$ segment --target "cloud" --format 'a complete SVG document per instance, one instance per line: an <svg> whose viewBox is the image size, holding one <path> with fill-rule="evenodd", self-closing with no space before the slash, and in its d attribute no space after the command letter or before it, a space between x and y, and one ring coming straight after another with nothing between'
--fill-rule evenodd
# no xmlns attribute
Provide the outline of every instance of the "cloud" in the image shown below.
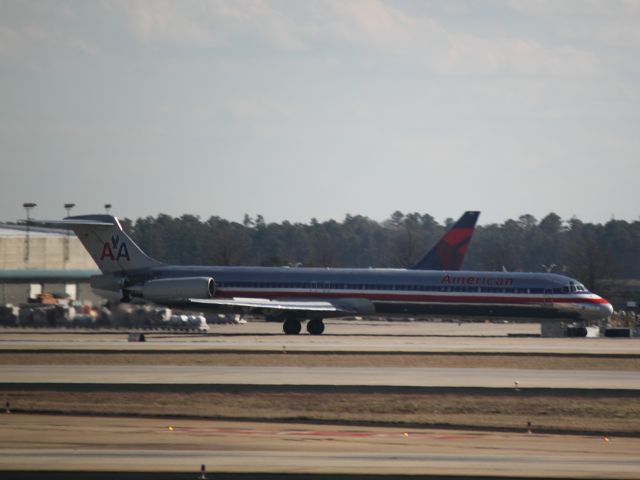
<svg viewBox="0 0 640 480"><path fill-rule="evenodd" d="M41 71L60 64L63 60L76 56L97 55L98 49L94 44L79 36L58 30L51 29L37 25L33 25L16 29L0 27L0 57L9 58L35 71Z"/></svg>
<svg viewBox="0 0 640 480"><path fill-rule="evenodd" d="M588 51L572 45L546 46L536 39L515 35L488 38L447 28L436 17L428 14L412 15L397 7L378 0L324 0L296 3L277 1L268 2L255 0L234 1L218 0L208 2L196 1L156 1L138 0L134 2L115 0L107 4L124 14L134 36L144 43L187 48L252 49L269 49L272 53L294 51L321 51L331 56L341 57L346 49L359 51L364 55L379 55L381 59L398 61L441 74L484 75L504 74L511 75L598 75L602 69L598 58Z"/></svg>
<svg viewBox="0 0 640 480"><path fill-rule="evenodd" d="M631 47L640 48L640 34L637 27L640 20L640 3L636 0L567 0L563 1L543 0L525 2L517 0L505 0L504 5L509 9L528 18L530 22L546 26L559 38L569 42L584 44L626 48Z"/></svg>
<svg viewBox="0 0 640 480"><path fill-rule="evenodd" d="M214 31L207 21L206 11L199 11L198 7L206 7L206 3L196 2L175 2L159 0L155 2L135 1L119 2L104 2L103 6L112 11L117 10L125 13L131 30L138 39L145 43L157 42L182 46L203 47L212 47L218 44Z"/></svg>
<svg viewBox="0 0 640 480"><path fill-rule="evenodd" d="M47 3L25 2L13 4L13 10L7 10L7 17L0 19L0 56L17 62L35 70L40 70L57 64L63 60L76 56L96 55L98 51L96 44L75 29L77 18L76 13L67 5L54 9Z"/></svg>
<svg viewBox="0 0 640 480"><path fill-rule="evenodd" d="M556 16L560 15L569 16L585 16L597 18L601 20L603 17L625 15L632 13L640 13L640 3L636 0L564 0L560 1L554 0L537 0L533 1L511 0L502 0L503 5L511 9L528 15L543 16Z"/></svg>
<svg viewBox="0 0 640 480"><path fill-rule="evenodd" d="M506 74L511 75L585 75L601 73L600 62L593 54L573 46L545 46L536 39L517 36L484 37L447 28L434 16L411 16L380 1L363 1L340 2L329 0L323 4L328 12L317 26L315 40L321 42L323 37L336 38L367 50L392 56L442 74L482 75Z"/></svg>
<svg viewBox="0 0 640 480"><path fill-rule="evenodd" d="M597 75L603 72L597 57L590 53L570 46L554 47L545 47L535 40L529 39L510 38L495 40L490 40L467 35L450 36L448 47L434 58L433 64L438 71L473 75L492 75L496 74L533 76L574 76Z"/></svg>
<svg viewBox="0 0 640 480"><path fill-rule="evenodd" d="M108 11L116 11L124 15L134 36L146 44L157 43L187 48L205 48L228 47L238 38L256 37L274 47L285 49L299 49L305 46L304 40L293 18L284 13L285 9L279 10L276 3L257 1L233 1L217 0L207 1L185 0L178 2L167 0L150 1L144 0L128 1L114 0L103 2L103 7Z"/></svg>

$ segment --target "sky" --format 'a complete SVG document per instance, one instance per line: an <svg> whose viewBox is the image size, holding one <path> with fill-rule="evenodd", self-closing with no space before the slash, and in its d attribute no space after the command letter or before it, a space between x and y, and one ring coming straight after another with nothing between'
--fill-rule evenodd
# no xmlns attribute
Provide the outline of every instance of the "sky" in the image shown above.
<svg viewBox="0 0 640 480"><path fill-rule="evenodd" d="M608 0L444 0L285 0L155 1L133 0L60 1L0 0L0 220L13 221L25 217L23 202L37 202L31 217L54 220L65 215L63 203L76 202L73 214L102 213L105 202L113 205L111 213L123 217L194 214L206 219L213 215L237 221L260 214L269 222L343 219L346 214L364 215L381 222L395 211L429 213L441 222L469 210L481 210L480 224L499 222L528 213L540 219L551 212L589 222L640 219L640 1Z"/></svg>

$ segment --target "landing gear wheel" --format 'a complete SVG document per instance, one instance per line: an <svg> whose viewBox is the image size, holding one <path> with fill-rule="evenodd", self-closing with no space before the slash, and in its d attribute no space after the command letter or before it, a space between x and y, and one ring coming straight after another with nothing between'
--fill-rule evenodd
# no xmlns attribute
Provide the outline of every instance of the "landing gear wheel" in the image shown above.
<svg viewBox="0 0 640 480"><path fill-rule="evenodd" d="M286 319L283 324L283 330L285 334L290 335L296 335L300 333L301 329L301 324L299 320L295 319Z"/></svg>
<svg viewBox="0 0 640 480"><path fill-rule="evenodd" d="M316 319L314 320L310 320L307 325L307 330L309 334L314 335L320 335L324 332L325 326L322 320L323 319Z"/></svg>

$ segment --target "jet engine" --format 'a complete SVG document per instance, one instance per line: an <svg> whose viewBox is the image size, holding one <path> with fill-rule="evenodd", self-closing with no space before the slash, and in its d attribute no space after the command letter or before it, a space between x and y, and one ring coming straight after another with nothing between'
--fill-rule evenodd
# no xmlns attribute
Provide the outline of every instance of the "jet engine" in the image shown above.
<svg viewBox="0 0 640 480"><path fill-rule="evenodd" d="M101 275L95 275L90 277L90 286L97 294L111 301L122 301L128 295L125 289L126 281L125 277L111 274L105 274Z"/></svg>
<svg viewBox="0 0 640 480"><path fill-rule="evenodd" d="M210 298L214 296L215 292L215 282L213 278L209 277L189 277L185 278L158 279L145 282L142 286L141 293L144 299L161 303L165 302L185 300L189 298Z"/></svg>

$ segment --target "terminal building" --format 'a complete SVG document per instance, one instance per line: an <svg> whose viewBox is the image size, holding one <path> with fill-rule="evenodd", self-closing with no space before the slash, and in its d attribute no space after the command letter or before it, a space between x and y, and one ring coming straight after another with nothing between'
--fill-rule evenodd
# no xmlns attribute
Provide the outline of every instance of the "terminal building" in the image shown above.
<svg viewBox="0 0 640 480"><path fill-rule="evenodd" d="M66 294L73 299L85 302L100 303L101 299L93 293L89 285L89 276L99 274L96 264L72 231L32 227L4 223L0 223L0 305L24 303L42 293Z"/></svg>

